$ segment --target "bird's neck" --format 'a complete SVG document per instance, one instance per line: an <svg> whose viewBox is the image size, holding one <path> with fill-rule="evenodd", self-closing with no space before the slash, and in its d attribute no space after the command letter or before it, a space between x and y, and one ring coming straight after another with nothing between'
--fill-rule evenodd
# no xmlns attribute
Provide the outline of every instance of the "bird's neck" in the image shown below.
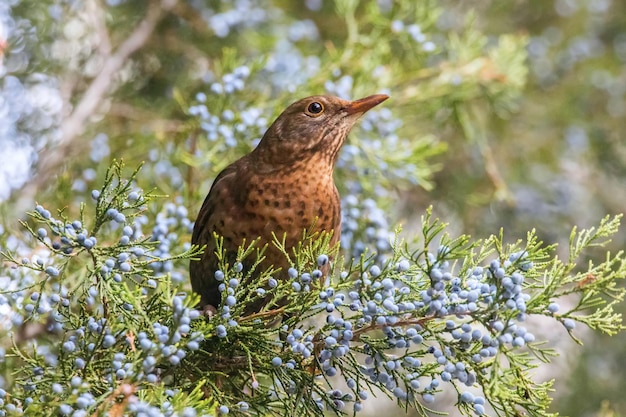
<svg viewBox="0 0 626 417"><path fill-rule="evenodd" d="M328 176L332 177L332 174L336 159L336 153L331 154L314 150L288 154L280 154L269 151L262 147L257 147L249 156L252 169L258 173L267 175L278 174L282 174L293 171L308 172L313 172L320 176Z"/></svg>

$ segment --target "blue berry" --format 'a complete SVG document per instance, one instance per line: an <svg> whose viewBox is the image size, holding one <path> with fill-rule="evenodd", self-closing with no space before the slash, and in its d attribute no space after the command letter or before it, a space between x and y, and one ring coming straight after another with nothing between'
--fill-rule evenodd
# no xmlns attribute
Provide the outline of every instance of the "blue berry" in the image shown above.
<svg viewBox="0 0 626 417"><path fill-rule="evenodd" d="M398 263L397 268L399 272L405 272L409 270L410 266L410 264L408 260L404 259Z"/></svg>
<svg viewBox="0 0 626 417"><path fill-rule="evenodd" d="M36 211L45 219L50 219L51 215L51 213L40 205L37 205L36 207Z"/></svg>
<svg viewBox="0 0 626 417"><path fill-rule="evenodd" d="M229 295L229 297L228 295L225 302L226 304L227 305L231 307L235 305L236 303L236 299L233 295Z"/></svg>
<svg viewBox="0 0 626 417"><path fill-rule="evenodd" d="M86 365L86 364L85 360L79 357L74 360L74 365L76 369L84 369Z"/></svg>
<svg viewBox="0 0 626 417"><path fill-rule="evenodd" d="M429 393L424 393L422 396L424 402L427 403L433 403L435 399L433 395Z"/></svg>
<svg viewBox="0 0 626 417"><path fill-rule="evenodd" d="M103 346L104 348L108 348L114 345L116 341L115 337L111 335L105 335L103 339Z"/></svg>
<svg viewBox="0 0 626 417"><path fill-rule="evenodd" d="M227 333L226 327L223 325L218 325L216 328L217 336L221 338L222 338L226 337Z"/></svg>
<svg viewBox="0 0 626 417"><path fill-rule="evenodd" d="M71 406L67 404L61 404L59 407L59 413L62 415L69 415L71 414L73 410Z"/></svg>
<svg viewBox="0 0 626 417"><path fill-rule="evenodd" d="M79 387L82 383L82 379L78 376L73 376L70 380L70 385L75 388Z"/></svg>
<svg viewBox="0 0 626 417"><path fill-rule="evenodd" d="M349 388L353 390L355 389L357 385L355 380L351 378L350 377L347 381L346 379L346 383L348 387Z"/></svg>
<svg viewBox="0 0 626 417"><path fill-rule="evenodd" d="M469 403L473 403L474 401L474 395L470 392L466 391L461 394L460 399L461 402Z"/></svg>
<svg viewBox="0 0 626 417"><path fill-rule="evenodd" d="M329 348L337 344L337 339L331 336L329 336L325 338L325 345L328 349Z"/></svg>
<svg viewBox="0 0 626 417"><path fill-rule="evenodd" d="M107 217L108 217L111 219L115 218L115 217L119 212L114 208L108 208L106 212Z"/></svg>
<svg viewBox="0 0 626 417"><path fill-rule="evenodd" d="M59 275L59 271L57 268L50 266L45 269L45 273L50 276L52 277L56 277Z"/></svg>
<svg viewBox="0 0 626 417"><path fill-rule="evenodd" d="M500 321L499 320L492 323L492 328L497 331L500 332L502 332L504 329L504 324Z"/></svg>

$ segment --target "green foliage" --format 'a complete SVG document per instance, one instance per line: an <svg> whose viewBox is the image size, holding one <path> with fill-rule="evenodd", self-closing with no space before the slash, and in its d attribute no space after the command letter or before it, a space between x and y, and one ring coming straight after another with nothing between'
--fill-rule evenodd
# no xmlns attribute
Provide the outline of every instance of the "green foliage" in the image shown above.
<svg viewBox="0 0 626 417"><path fill-rule="evenodd" d="M60 211L57 218L42 208L29 213L32 220L23 224L36 242L52 253L47 264L18 259L11 253L2 253L10 263L35 272L36 282L19 285L14 291L29 294L22 325L52 323L35 345L16 340L4 363L11 372L11 394L4 398L4 411L11 404L35 416L70 404L99 415L112 415L131 406L130 396L157 407L167 396L171 412L189 407L209 413L226 404L235 415L246 409L262 415L321 415L324 408L341 415L346 403L361 404L363 392L381 389L402 407L415 409L423 416L429 411L424 399L442 390L438 382L449 363L460 364L499 416L516 416L521 409L533 416L546 416L553 382L535 382L529 372L557 353L520 329L527 316L544 316L562 322L574 338L568 319L612 335L623 328L621 315L614 311L615 304L623 299L625 290L616 284L626 273L623 252L582 269L581 258L588 248L605 244L618 231L619 217L605 219L596 227L572 232L567 263L555 256L556 245L544 246L531 231L525 240L505 245L502 234L476 241L465 235L453 237L446 233L446 225L427 213L422 220L421 236L412 242L394 241L392 255L381 265L369 254L344 267L339 262L320 288L315 282L318 255L331 251L324 237L304 236L316 244L294 250L293 267L298 271L290 281L269 284L273 270L265 271L257 278L235 265L221 264L224 278L237 302L230 310L221 309L209 321L192 308L197 299L180 292L186 285L149 265L197 257L200 247L166 257L150 255L161 242L145 237L134 237L128 242L113 237L120 232L114 213L123 213L127 221L139 216L155 195L132 190L138 170L125 180L120 162L113 164L94 204L81 204L81 223L91 227L80 228ZM288 300L283 308L269 302L261 312L242 317L241 312L258 299ZM460 412L472 415L476 405L463 399L465 382L452 379L451 386L458 392ZM572 309L558 313L549 306L563 296L576 294L579 301ZM254 242L241 250L238 259L255 255ZM87 248L80 234L87 232L98 244ZM53 240L44 235L33 223L52 232ZM468 338L459 335L463 326L469 326ZM348 380L349 393L336 389ZM482 352L491 345L493 354Z"/></svg>
<svg viewBox="0 0 626 417"><path fill-rule="evenodd" d="M620 248L619 215L606 217L595 227L572 230L569 245L561 243L564 223L585 225L623 208L610 182L619 184L620 160L620 60L601 56L566 67L577 27L596 28L601 15L594 11L590 25L580 16L561 21L548 3L521 6L511 3L481 11L479 4L454 4L431 1L323 1L318 12L290 2L167 1L77 2L23 0L8 10L20 19L5 51L0 38L0 68L31 87L45 74L62 87L63 112L46 114L50 96L35 94L42 108L9 102L23 90L2 89L10 108L28 108L6 122L17 130L0 130L0 140L18 146L26 132L42 163L34 179L1 208L0 243L4 260L0 272L0 415L214 415L228 411L235 415L351 414L374 399L362 398L379 390L407 411L427 416L445 408L431 401L451 392L462 414L549 416L553 381L535 381L534 370L560 353L521 324L531 315L560 326L578 343L576 322L611 336L624 329L618 305L624 298L624 252L609 247L612 238ZM385 91L392 99L367 114L343 150L335 173L344 213L341 251L322 285L315 286L319 255L334 255L327 236L305 236L301 249L282 248L296 272L291 282L272 282L273 271L265 271L252 283L250 271L222 262L223 278L236 302L208 320L195 310L196 299L187 285L187 260L201 253L188 244L193 219L213 178L222 168L251 149L278 112L298 97L324 92L354 98ZM407 226L404 241L392 232L400 196L410 198L403 222L410 225L429 203L458 229L488 238L457 237L428 210L419 227ZM153 29L130 55L120 58L133 34L152 25ZM619 33L591 34L609 45L596 50L621 52ZM270 296L274 301L257 314L241 317L246 305ZM240 250L239 259L263 255L252 241ZM62 135L81 112L89 113L74 128L81 135ZM36 130L39 112L49 117L47 130ZM140 169L127 173L117 156ZM587 121L590 106L606 109ZM536 15L558 26L540 28ZM463 297L481 287L475 302ZM620 12L612 13L613 27L619 27ZM102 94L85 102L94 86ZM538 196L521 193L533 184ZM594 183L586 172L600 172ZM512 235L527 238L508 244Z"/></svg>

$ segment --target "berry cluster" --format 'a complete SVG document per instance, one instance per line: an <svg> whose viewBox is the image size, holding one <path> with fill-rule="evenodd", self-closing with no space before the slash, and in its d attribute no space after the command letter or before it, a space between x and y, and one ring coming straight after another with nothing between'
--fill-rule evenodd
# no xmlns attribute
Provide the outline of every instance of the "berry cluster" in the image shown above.
<svg viewBox="0 0 626 417"><path fill-rule="evenodd" d="M24 410L38 398L42 401L50 395L58 402L57 413L66 416L86 416L88 410L96 404L96 397L103 387L83 380L82 375L99 374L101 380L111 391L115 389L117 381L154 384L159 382L165 363L174 367L180 364L187 352L199 349L204 334L191 330L191 321L199 317L198 311L185 306L183 296L175 296L171 308L171 324L154 323L151 331L140 332L135 336L131 333L124 334L115 329L124 328L125 323L113 323L103 318L83 317L83 324L73 329L70 323L71 317L66 311L68 298L63 298L62 304L51 306L55 313L51 314L68 336L60 343L58 352L40 348L38 354L44 356L45 366L39 365L30 368L30 375L20 387L26 394L32 392L21 405L8 402L0 396L0 402L5 408L0 410L0 415L5 415L3 410L24 416ZM137 401L136 397L131 396L133 407L129 406L130 415L140 415L151 405ZM50 378L60 382L59 374L67 375L66 383L55 382L50 384ZM160 411L166 412L170 407L164 404Z"/></svg>
<svg viewBox="0 0 626 417"><path fill-rule="evenodd" d="M478 266L453 273L449 260L456 256L448 246L442 244L436 253L425 253L422 259L396 258L384 268L374 263L359 272L359 278L354 279L344 272L334 287L328 284L318 292L318 303L313 308L327 315L321 332L283 326L287 356L275 356L271 364L287 373L279 379L282 387L290 387L289 370L300 369L315 355L321 371L330 382L339 379L345 382L350 392L333 389L314 398L318 407L342 410L351 402L355 411L361 410L371 386L383 387L400 402L418 404L418 397L424 404L432 403L445 382L453 385L459 393L459 403L469 407L477 416L485 413L485 399L461 388L475 387L502 350L518 349L534 342L535 336L519 323L526 320L526 303L532 296L524 290L524 274L534 268L525 251L513 252L505 262L491 261L484 267ZM321 278L319 270L300 274L294 267L289 272L293 291L311 291L309 284L311 277ZM358 355L366 355L356 374L348 365ZM329 261L327 255L319 255L318 267ZM546 308L551 312L557 309L554 303Z"/></svg>
<svg viewBox="0 0 626 417"><path fill-rule="evenodd" d="M182 273L174 268L173 262L170 258L172 255L170 249L180 247L187 251L190 246L188 242L184 242L184 236L190 234L193 230L193 223L189 217L187 208L181 204L168 203L164 206L164 210L157 214L155 225L152 230L150 241L157 245L147 255L161 260L156 260L147 265L157 277L167 274L174 282L179 283L184 282L184 277Z"/></svg>
<svg viewBox="0 0 626 417"><path fill-rule="evenodd" d="M196 95L197 103L189 107L188 111L190 115L199 119L201 130L211 143L212 151L223 150L236 147L238 143L242 143L254 138L257 142L267 128L267 119L262 116L262 109L252 106L248 106L243 110L220 107L218 114L212 114L207 103L207 95L201 92ZM235 93L243 90L247 79L250 75L250 69L246 66L241 66L236 68L230 73L224 75L220 81L211 82L210 89L213 94L226 95Z"/></svg>
<svg viewBox="0 0 626 417"><path fill-rule="evenodd" d="M390 243L392 235L385 213L377 204L375 200L371 199L366 199L360 202L355 193L351 193L342 199L342 222L341 247L345 251L352 257L358 258L369 248L375 252L381 261L390 251L391 247ZM354 186L360 188L357 183L353 183Z"/></svg>

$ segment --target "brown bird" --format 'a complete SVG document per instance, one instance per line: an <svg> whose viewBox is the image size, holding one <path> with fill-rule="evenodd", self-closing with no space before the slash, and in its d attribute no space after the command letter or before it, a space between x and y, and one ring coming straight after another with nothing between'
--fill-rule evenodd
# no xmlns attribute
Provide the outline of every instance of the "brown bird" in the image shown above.
<svg viewBox="0 0 626 417"><path fill-rule="evenodd" d="M273 233L280 239L284 238L288 253L301 241L305 230L333 232L331 244L335 244L340 236L340 200L333 178L333 169L340 149L353 125L365 112L387 99L387 95L377 94L353 102L330 96L314 96L302 99L292 104L275 120L254 150L225 168L216 178L203 204L195 223L192 238L192 244L206 247L200 259L190 262L190 277L193 290L201 296L201 305L205 310L219 307L221 296L218 287L220 283L214 276L218 266L214 233L222 237L229 264L234 264L238 248L244 240L248 243L260 237L259 247L266 245L265 258L256 271L262 271L272 266L282 270L280 278L284 278L289 265L285 256L273 243ZM248 314L259 311L264 304L262 300L247 310ZM248 268L253 264L256 258L241 262Z"/></svg>

